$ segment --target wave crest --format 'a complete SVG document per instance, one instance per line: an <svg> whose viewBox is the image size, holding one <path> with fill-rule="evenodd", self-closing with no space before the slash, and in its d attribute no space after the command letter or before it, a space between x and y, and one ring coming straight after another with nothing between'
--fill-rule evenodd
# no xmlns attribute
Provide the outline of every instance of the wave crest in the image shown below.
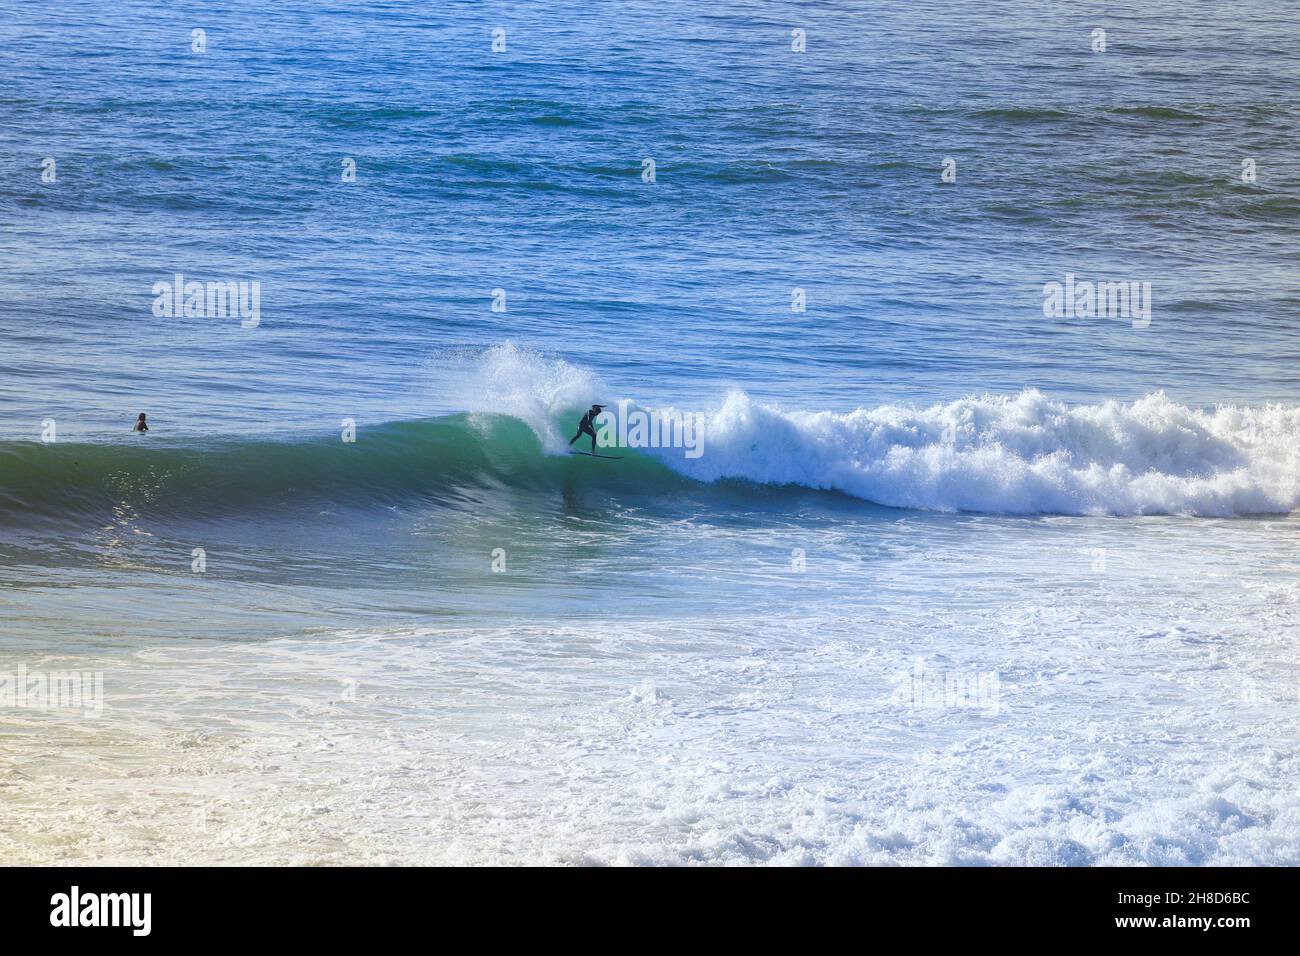
<svg viewBox="0 0 1300 956"><path fill-rule="evenodd" d="M1069 407L1032 389L1013 396L981 396L920 409L890 405L846 413L783 412L734 391L706 423L704 454L694 461L655 451L674 470L698 480L735 479L836 490L883 505L934 510L1018 514L1116 515L1175 514L1218 516L1290 512L1300 503L1300 409L1288 406L1191 408L1156 392L1132 403L1111 402Z"/></svg>

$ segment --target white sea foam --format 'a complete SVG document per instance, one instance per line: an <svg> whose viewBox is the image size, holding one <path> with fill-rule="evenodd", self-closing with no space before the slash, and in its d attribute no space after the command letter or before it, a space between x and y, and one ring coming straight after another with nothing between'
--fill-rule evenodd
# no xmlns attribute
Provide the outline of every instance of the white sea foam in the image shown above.
<svg viewBox="0 0 1300 956"><path fill-rule="evenodd" d="M116 556L93 573L18 567L0 647L0 668L104 673L104 715L1 707L0 855L13 864L64 862L307 865L467 863L1300 865L1300 761L1295 752L1300 576L1294 545L1300 514L1269 522L1055 518L1036 521L807 508L739 521L705 512L670 522L652 510L563 508L524 523L438 510L421 526L414 558L405 534L380 550L322 548L320 572L266 582L212 574L199 593L186 574L145 573ZM341 603L331 578L362 587L373 567L386 576L379 596ZM106 581L130 589L107 613L96 595ZM52 604L41 586L53 578L75 586ZM509 572L489 571L489 553L508 548ZM276 552L300 540L286 522ZM198 625L192 601L211 605ZM975 687L976 700L946 692Z"/></svg>
<svg viewBox="0 0 1300 956"><path fill-rule="evenodd" d="M1286 406L1191 408L1156 392L1135 402L1069 406L1030 389L1015 395L974 397L923 408L883 406L846 413L785 411L755 402L742 392L733 392L707 420L703 456L692 461L670 451L655 452L675 471L702 480L734 478L836 490L885 505L935 510L1022 514L1112 515L1179 514L1222 516L1290 512L1300 504L1300 408Z"/></svg>
<svg viewBox="0 0 1300 956"><path fill-rule="evenodd" d="M734 479L839 491L883 505L933 510L1017 514L1108 515L1175 514L1225 516L1290 512L1300 506L1300 408L1280 405L1191 408L1156 392L1133 402L1068 405L1032 389L1013 395L986 395L923 407L884 405L845 413L785 410L758 402L736 389L704 419L703 455L691 459L675 448L643 449L683 475L703 481ZM566 416L598 399L613 403L599 377L587 369L506 343L488 351L480 361L477 411L511 415L528 423L549 455L567 450ZM686 414L680 409L658 408L652 414Z"/></svg>

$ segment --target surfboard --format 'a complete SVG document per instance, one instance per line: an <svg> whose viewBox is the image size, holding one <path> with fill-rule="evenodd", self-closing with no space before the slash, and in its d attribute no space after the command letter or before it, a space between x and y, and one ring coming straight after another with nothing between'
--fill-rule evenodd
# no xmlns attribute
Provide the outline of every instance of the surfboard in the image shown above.
<svg viewBox="0 0 1300 956"><path fill-rule="evenodd" d="M570 454L577 455L581 455L589 457L606 459L611 460L621 460L623 456L610 456L572 450L571 449Z"/></svg>

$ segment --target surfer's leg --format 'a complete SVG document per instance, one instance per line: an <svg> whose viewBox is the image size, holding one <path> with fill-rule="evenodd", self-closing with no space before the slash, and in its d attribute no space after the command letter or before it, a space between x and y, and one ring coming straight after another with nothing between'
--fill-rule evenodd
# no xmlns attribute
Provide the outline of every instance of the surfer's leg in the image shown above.
<svg viewBox="0 0 1300 956"><path fill-rule="evenodd" d="M572 445L578 440L578 438L582 436L583 432L581 428L570 441L569 444Z"/></svg>

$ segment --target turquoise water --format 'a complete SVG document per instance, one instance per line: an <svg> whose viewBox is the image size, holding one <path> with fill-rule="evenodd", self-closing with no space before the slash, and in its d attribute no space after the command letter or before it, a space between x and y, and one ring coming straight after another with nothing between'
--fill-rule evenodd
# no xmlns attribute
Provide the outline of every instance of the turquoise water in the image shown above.
<svg viewBox="0 0 1300 956"><path fill-rule="evenodd" d="M1 4L0 164L0 670L102 672L103 712L0 706L0 845L14 861L1145 864L1296 863L1296 517L1300 488L1296 241L1300 238L1295 17L1275 5L953 4L285 4ZM629 414L700 416L702 448L631 448L612 463L566 455L577 416L597 400ZM1150 316L1044 315L1044 285L1066 279L1150 283ZM187 280L259 283L257 319L155 314L155 283ZM982 689L975 704L906 693L918 669Z"/></svg>

